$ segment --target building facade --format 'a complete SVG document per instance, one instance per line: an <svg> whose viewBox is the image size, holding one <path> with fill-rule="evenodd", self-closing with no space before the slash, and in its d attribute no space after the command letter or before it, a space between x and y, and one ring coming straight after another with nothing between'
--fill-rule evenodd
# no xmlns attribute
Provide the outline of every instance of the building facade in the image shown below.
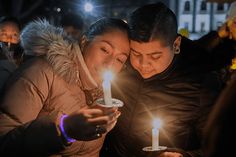
<svg viewBox="0 0 236 157"><path fill-rule="evenodd" d="M178 17L178 21L179 29L184 28L188 30L192 36L189 37L192 38L197 38L203 35L212 30L217 30L219 26L220 26L224 23L226 19L226 15L229 8L230 3L212 3L208 2L205 0L179 0L176 4L177 6L174 11Z"/></svg>

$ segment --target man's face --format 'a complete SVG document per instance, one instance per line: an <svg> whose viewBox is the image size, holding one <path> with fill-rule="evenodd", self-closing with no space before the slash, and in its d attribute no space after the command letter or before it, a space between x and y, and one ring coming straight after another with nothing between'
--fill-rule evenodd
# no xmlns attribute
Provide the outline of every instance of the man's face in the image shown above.
<svg viewBox="0 0 236 157"><path fill-rule="evenodd" d="M132 65L142 76L142 77L146 79L151 77L162 72L167 69L167 68L170 64L172 62L174 55L173 48L172 44L171 46L164 46L160 40L156 40L144 43L137 42L131 40L131 44L130 45L131 49L130 60Z"/></svg>

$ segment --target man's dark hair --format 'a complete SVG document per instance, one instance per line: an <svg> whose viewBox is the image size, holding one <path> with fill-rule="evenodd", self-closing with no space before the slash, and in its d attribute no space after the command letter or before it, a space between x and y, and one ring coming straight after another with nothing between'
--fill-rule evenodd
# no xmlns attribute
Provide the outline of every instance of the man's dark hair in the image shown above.
<svg viewBox="0 0 236 157"><path fill-rule="evenodd" d="M146 42L154 40L161 40L165 46L166 45L173 44L173 43L176 38L177 34L177 20L175 15L167 6L160 2L158 2L158 3L146 5L137 9L133 12L131 14L129 17L129 21L128 23L130 27L131 35L131 40L137 41L140 42Z"/></svg>
<svg viewBox="0 0 236 157"><path fill-rule="evenodd" d="M8 22L15 23L19 29L20 31L21 29L21 24L18 18L11 16L4 16L0 17L0 24L2 24Z"/></svg>

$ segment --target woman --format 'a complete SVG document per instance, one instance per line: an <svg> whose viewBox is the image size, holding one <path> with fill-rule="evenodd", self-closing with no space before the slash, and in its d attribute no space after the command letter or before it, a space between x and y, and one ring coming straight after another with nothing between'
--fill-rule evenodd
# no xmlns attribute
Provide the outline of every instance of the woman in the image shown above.
<svg viewBox="0 0 236 157"><path fill-rule="evenodd" d="M17 18L13 17L3 16L4 17L0 17L0 95L2 95L2 91L4 87L4 85L6 81L14 70L15 70L20 63L22 58L22 55L23 51L19 45L19 39L21 26L20 23Z"/></svg>
<svg viewBox="0 0 236 157"><path fill-rule="evenodd" d="M0 44L3 51L2 51L0 55L1 59L5 58L16 65L19 65L21 61L23 51L19 45L20 41L19 36L20 38L20 34L21 26L20 22L17 18L9 16L4 16L0 18Z"/></svg>
<svg viewBox="0 0 236 157"><path fill-rule="evenodd" d="M105 113L100 109L90 107L97 98L101 97L102 93L100 89L101 81L101 72L108 68L116 72L120 71L129 54L129 49L128 26L121 20L108 18L104 18L94 23L83 36L79 46L65 35L62 30L51 25L45 21L38 21L32 22L26 26L22 32L21 37L22 45L27 55L37 56L30 59L24 63L14 75L9 87L1 104L0 123L0 154L12 155L43 156L51 156L55 155L62 156L70 156L97 157L103 142L105 134L113 128L120 113L114 107Z"/></svg>

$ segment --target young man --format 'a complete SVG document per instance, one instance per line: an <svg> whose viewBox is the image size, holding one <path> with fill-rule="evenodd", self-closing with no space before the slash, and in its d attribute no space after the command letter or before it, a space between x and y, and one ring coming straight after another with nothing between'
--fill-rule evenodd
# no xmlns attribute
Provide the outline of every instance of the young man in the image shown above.
<svg viewBox="0 0 236 157"><path fill-rule="evenodd" d="M113 91L113 96L124 101L125 105L121 110L122 114L115 128L108 137L104 146L102 156L125 157L144 157L149 155L141 149L147 146L152 146L152 123L155 118L160 118L163 122L159 136L160 144L169 148L153 156L166 157L201 156L201 148L202 130L211 107L221 88L220 80L218 81L218 74L212 71L218 68L219 62L216 62L216 58L213 53L208 53L199 48L191 41L178 35L177 32L177 22L176 17L173 12L162 3L156 3L147 5L137 9L130 15L129 25L131 29L131 48L130 63L125 71L119 76ZM219 58L220 64L225 62Z"/></svg>

